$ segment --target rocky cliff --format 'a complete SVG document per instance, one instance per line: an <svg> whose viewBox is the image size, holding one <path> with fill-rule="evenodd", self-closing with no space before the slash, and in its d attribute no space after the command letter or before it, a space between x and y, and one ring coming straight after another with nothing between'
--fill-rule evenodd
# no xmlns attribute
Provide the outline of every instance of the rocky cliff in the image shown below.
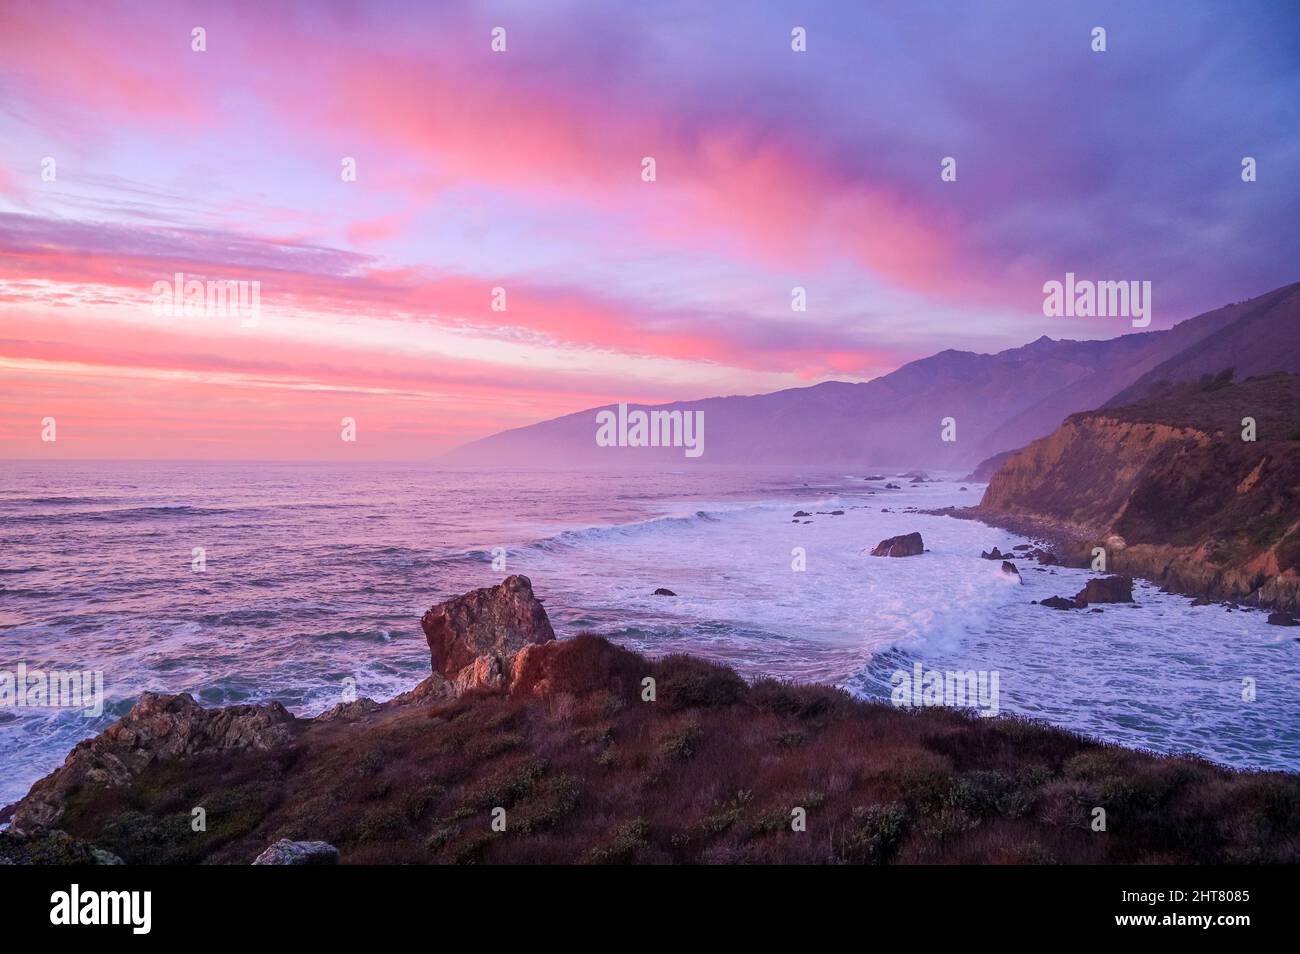
<svg viewBox="0 0 1300 954"><path fill-rule="evenodd" d="M1276 374L1231 384L1225 374L1188 385L1166 387L1157 396L1136 404L1072 415L1055 432L1008 458L995 473L976 512L983 519L1055 530L1074 539L1077 559L1089 558L1094 547L1106 548L1107 570L1146 577L1174 591L1255 603L1295 612L1300 602L1300 375Z"/></svg>

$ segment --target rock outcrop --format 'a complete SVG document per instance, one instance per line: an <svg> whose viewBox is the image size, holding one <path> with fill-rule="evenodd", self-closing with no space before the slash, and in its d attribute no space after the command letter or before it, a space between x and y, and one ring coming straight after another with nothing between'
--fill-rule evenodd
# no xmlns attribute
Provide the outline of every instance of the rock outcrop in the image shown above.
<svg viewBox="0 0 1300 954"><path fill-rule="evenodd" d="M287 839L281 839L261 853L251 864L256 865L332 865L338 863L339 853L337 848L325 841L294 841Z"/></svg>
<svg viewBox="0 0 1300 954"><path fill-rule="evenodd" d="M165 695L146 692L128 714L91 739L79 743L68 756L63 766L37 783L15 809L11 828L20 833L52 828L60 819L68 795L86 786L125 786L155 762L218 752L269 749L286 744L294 737L296 719L279 703L234 706L218 709L204 709L189 694Z"/></svg>
<svg viewBox="0 0 1300 954"><path fill-rule="evenodd" d="M514 655L523 647L555 640L555 635L543 606L534 596L530 579L521 575L512 575L496 586L478 589L436 605L424 614L420 622L430 650L432 669L461 692L477 688L508 688L507 678Z"/></svg>
<svg viewBox="0 0 1300 954"><path fill-rule="evenodd" d="M998 574L1000 577L1016 583L1024 584L1017 567L1012 563L1008 561L1003 561L999 569Z"/></svg>
<svg viewBox="0 0 1300 954"><path fill-rule="evenodd" d="M918 531L904 535L900 535L882 540L871 552L871 556L904 557L923 554L924 550L923 538Z"/></svg>
<svg viewBox="0 0 1300 954"><path fill-rule="evenodd" d="M1074 602L1081 608L1091 604L1104 603L1133 603L1132 593L1133 579L1125 576L1109 576L1109 577L1089 579L1082 590L1074 596Z"/></svg>

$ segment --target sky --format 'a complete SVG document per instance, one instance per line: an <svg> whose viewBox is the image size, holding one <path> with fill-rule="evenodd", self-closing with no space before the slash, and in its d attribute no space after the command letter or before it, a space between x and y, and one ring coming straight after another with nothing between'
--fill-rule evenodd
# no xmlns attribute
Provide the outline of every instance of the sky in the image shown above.
<svg viewBox="0 0 1300 954"><path fill-rule="evenodd" d="M379 3L0 2L0 458L422 459L496 431L611 402L662 402L873 378L946 347L990 352L1049 337L1106 338L1132 330L1126 319L1045 317L1043 284L1072 272L1081 278L1152 282L1152 331L1300 278L1300 6L1293 2L995 2L587 0ZM217 306L166 314L155 291L180 272L187 281L259 283L256 321ZM1256 181L1242 181L1242 158L1255 159ZM941 177L945 157L955 158L956 180Z"/></svg>

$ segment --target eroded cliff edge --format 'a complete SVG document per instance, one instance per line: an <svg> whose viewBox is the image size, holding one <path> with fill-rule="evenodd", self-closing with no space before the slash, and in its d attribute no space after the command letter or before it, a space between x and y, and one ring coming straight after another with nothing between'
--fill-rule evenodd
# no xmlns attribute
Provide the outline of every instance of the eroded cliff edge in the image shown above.
<svg viewBox="0 0 1300 954"><path fill-rule="evenodd" d="M1300 375L1276 374L1231 384L1226 374L1181 387L1166 387L1141 403L1072 415L1052 434L1015 453L996 471L974 516L991 523L1048 533L1070 540L1075 561L1090 560L1094 546L1106 548L1107 571L1145 577L1174 592L1249 603L1294 613L1300 610Z"/></svg>

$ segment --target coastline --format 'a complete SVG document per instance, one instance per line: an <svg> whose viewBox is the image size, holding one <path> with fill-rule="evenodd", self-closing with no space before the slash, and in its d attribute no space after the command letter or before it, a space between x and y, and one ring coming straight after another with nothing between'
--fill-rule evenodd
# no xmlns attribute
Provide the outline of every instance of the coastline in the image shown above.
<svg viewBox="0 0 1300 954"><path fill-rule="evenodd" d="M838 689L761 679L748 684L729 669L686 656L649 660L590 635L536 646L510 682L448 694L436 678L383 705L362 699L306 720L264 705L208 711L181 697L148 697L110 731L73 751L64 769L34 786L17 817L49 821L0 835L0 856L12 862L247 863L279 839L322 840L336 847L342 863L717 863L721 862L1139 864L1292 863L1300 860L1300 815L1267 807L1300 803L1300 774L1231 771L1199 759L1143 753L1016 717L981 718L942 706L909 710L854 699ZM126 765L115 781L96 781L97 766ZM206 808L206 830L191 830L191 806ZM172 742L179 734L197 740L178 754ZM644 700L645 678L655 679L656 699Z"/></svg>

